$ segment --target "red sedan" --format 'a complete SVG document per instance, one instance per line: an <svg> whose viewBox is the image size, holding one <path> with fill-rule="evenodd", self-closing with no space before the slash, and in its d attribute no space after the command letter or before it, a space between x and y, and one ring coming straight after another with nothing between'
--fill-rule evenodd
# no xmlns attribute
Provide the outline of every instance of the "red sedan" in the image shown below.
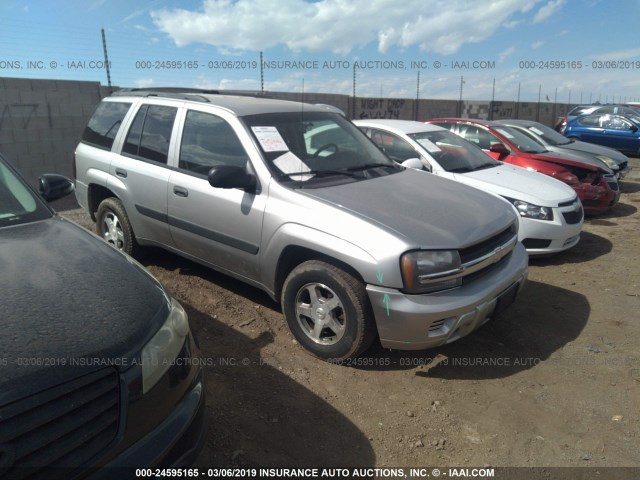
<svg viewBox="0 0 640 480"><path fill-rule="evenodd" d="M547 152L544 147L515 129L494 122L474 119L445 118L427 120L426 123L431 123L448 129L480 147L493 158L551 176L568 184L575 190L583 204L585 212L591 214L604 212L614 206L619 197L619 188L613 172L603 164L587 163L581 158L566 154Z"/></svg>

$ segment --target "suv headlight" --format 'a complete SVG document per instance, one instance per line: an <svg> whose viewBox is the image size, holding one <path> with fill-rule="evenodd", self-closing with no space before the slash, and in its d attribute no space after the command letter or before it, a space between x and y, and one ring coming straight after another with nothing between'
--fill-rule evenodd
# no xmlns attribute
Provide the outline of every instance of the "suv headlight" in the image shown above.
<svg viewBox="0 0 640 480"><path fill-rule="evenodd" d="M172 365L181 349L189 332L189 327L187 315L184 309L175 299L171 299L170 311L166 321L158 331L144 347L141 356L143 384L143 394L149 391Z"/></svg>
<svg viewBox="0 0 640 480"><path fill-rule="evenodd" d="M414 251L406 253L401 257L401 269L404 286L404 290L408 293L427 293L456 287L461 285L462 278L447 278L461 271L461 261L458 251L451 250L449 251Z"/></svg>
<svg viewBox="0 0 640 480"><path fill-rule="evenodd" d="M552 221L554 217L553 216L553 210L549 207L544 207L529 203L524 201L507 198L514 206L519 214L523 217L535 219L540 220Z"/></svg>
<svg viewBox="0 0 640 480"><path fill-rule="evenodd" d="M596 158L600 159L602 161L610 168L614 170L619 170L619 167L617 163L612 159L611 158L604 155L596 155Z"/></svg>

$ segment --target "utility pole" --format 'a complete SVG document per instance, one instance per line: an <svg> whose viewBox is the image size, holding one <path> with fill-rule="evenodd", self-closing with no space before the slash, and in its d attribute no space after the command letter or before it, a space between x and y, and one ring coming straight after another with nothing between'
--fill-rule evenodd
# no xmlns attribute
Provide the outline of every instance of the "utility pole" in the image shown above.
<svg viewBox="0 0 640 480"><path fill-rule="evenodd" d="M264 52L260 51L260 75L261 89L261 93L264 94L264 74L263 57L263 53Z"/></svg>
<svg viewBox="0 0 640 480"><path fill-rule="evenodd" d="M414 120L418 122L419 115L419 111L420 91L420 72L418 69L417 76L416 97L416 102Z"/></svg>
<svg viewBox="0 0 640 480"><path fill-rule="evenodd" d="M101 31L103 47L104 56L104 60L107 78L107 82L109 90L109 93L113 93L110 74L110 68L108 59L106 39L104 28L102 28Z"/></svg>
<svg viewBox="0 0 640 480"><path fill-rule="evenodd" d="M463 76L461 76L460 83L460 93L459 97L458 114L457 116L460 117L462 116L462 103L463 87L464 81Z"/></svg>

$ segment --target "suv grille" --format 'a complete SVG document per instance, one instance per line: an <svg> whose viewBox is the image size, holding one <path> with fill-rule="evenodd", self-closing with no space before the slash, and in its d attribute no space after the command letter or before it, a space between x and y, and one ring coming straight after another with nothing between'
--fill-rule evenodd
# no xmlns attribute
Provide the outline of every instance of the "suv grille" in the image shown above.
<svg viewBox="0 0 640 480"><path fill-rule="evenodd" d="M468 263L493 251L498 247L508 242L512 237L516 235L516 227L515 223L506 229L492 237L484 241L466 248L459 250L462 264Z"/></svg>
<svg viewBox="0 0 640 480"><path fill-rule="evenodd" d="M7 477L14 479L57 478L50 469L36 471L44 467L73 467L81 466L105 449L114 439L118 430L120 403L119 378L116 369L108 368L78 378L69 382L48 389L0 408L0 444L8 445L15 455ZM66 473L60 472L66 478L73 477L67 469Z"/></svg>
<svg viewBox="0 0 640 480"><path fill-rule="evenodd" d="M474 264L480 262L486 264L479 269L469 268L469 272L462 277L462 284L467 284L487 274L507 260L511 255L512 250L517 241L517 234L515 222L508 228L488 239L475 245L459 250L462 264ZM502 254L498 254L499 246L504 248L505 244L511 245L502 251ZM481 260L484 257L491 257L493 253L493 259Z"/></svg>

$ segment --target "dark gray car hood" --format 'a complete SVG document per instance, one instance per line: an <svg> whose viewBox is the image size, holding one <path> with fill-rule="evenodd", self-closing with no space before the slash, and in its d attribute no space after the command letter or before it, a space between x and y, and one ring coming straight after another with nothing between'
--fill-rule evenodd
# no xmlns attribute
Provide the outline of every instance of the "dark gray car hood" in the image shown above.
<svg viewBox="0 0 640 480"><path fill-rule="evenodd" d="M618 151L611 148L595 144L593 144L577 140L573 140L572 142L557 147L573 151L582 152L594 155L603 155L608 157L619 163L628 162L628 157Z"/></svg>
<svg viewBox="0 0 640 480"><path fill-rule="evenodd" d="M166 297L159 284L138 265L77 225L57 216L46 220L0 229L0 291L2 295L2 312L0 326L0 405L81 374L103 368L104 363L86 367L69 365L71 358L126 360L129 366L145 344L161 325L168 312Z"/></svg>
<svg viewBox="0 0 640 480"><path fill-rule="evenodd" d="M405 242L418 248L463 248L483 240L506 228L516 220L515 214L504 200L463 184L414 169L407 169L391 175L335 186L301 190L305 194L332 204L381 227L402 238Z"/></svg>

